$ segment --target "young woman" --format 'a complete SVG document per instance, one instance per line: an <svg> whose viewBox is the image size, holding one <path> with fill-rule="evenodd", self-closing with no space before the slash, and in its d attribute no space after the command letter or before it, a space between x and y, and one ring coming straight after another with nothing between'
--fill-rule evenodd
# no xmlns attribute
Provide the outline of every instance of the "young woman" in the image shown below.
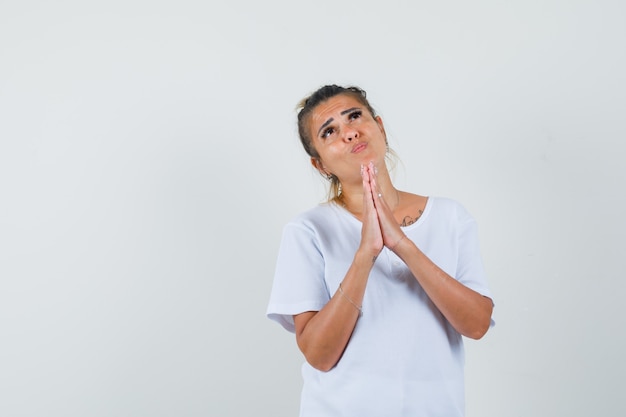
<svg viewBox="0 0 626 417"><path fill-rule="evenodd" d="M329 85L321 88L302 101L298 117L300 139L315 168L331 181L331 199L299 215L285 226L278 256L272 292L267 312L269 317L295 333L298 346L304 355L301 417L340 416L377 417L412 416L462 416L464 412L463 336L479 340L490 327L493 304L480 257L475 221L461 205L451 199L421 196L395 189L385 162L389 151L383 122L368 102L365 91L358 88Z"/></svg>

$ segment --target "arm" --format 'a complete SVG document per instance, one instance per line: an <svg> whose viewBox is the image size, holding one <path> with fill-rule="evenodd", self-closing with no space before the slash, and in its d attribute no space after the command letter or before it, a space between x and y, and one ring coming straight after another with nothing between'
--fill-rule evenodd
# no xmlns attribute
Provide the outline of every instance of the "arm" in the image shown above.
<svg viewBox="0 0 626 417"><path fill-rule="evenodd" d="M493 304L490 299L467 287L449 275L428 258L403 232L395 220L393 214L383 198L374 198L375 205L381 227L384 243L403 260L429 297L454 328L462 335L475 339L480 339L489 328ZM378 189L375 178L375 173L370 169L373 196L378 196Z"/></svg>
<svg viewBox="0 0 626 417"><path fill-rule="evenodd" d="M490 299L467 287L449 275L434 263L410 240L406 238L401 240L393 250L407 265L429 297L454 328L463 335L475 339L480 339L488 330L490 323L493 305Z"/></svg>
<svg viewBox="0 0 626 417"><path fill-rule="evenodd" d="M341 357L346 347L359 317L360 312L350 301L356 304L361 305L369 273L373 264L372 259L368 256L357 253L342 283L343 295L338 290L326 305L318 312L306 312L294 316L297 343L309 364L318 370L327 371L334 367Z"/></svg>
<svg viewBox="0 0 626 417"><path fill-rule="evenodd" d="M315 368L322 371L327 371L333 368L341 357L349 341L361 311L351 303L361 306L369 274L376 258L382 249L383 241L377 215L371 195L371 188L368 175L363 172L364 202L364 214L360 245L344 278L341 286L343 294L338 290L325 306L319 312L311 311L302 313L294 316L294 320L297 342L308 363Z"/></svg>

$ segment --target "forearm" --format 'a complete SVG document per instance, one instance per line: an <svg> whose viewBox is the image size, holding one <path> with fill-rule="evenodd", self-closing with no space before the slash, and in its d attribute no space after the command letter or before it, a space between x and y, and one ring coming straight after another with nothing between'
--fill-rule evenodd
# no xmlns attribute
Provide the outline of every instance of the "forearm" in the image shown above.
<svg viewBox="0 0 626 417"><path fill-rule="evenodd" d="M317 369L327 371L334 367L341 357L348 343L361 312L358 307L362 305L367 280L374 261L366 255L361 255L357 253L341 285L341 291L338 289L326 305L319 312L308 312L295 316L297 342L308 363Z"/></svg>
<svg viewBox="0 0 626 417"><path fill-rule="evenodd" d="M393 250L406 264L431 300L456 330L463 335L475 339L479 339L485 334L489 327L493 305L490 299L465 286L449 275L428 258L410 239L404 238Z"/></svg>

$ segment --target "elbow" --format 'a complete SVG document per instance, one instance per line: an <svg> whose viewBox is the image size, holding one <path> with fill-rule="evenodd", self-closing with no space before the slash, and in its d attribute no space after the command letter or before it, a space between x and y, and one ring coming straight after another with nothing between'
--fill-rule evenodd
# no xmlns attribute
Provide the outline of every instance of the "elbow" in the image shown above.
<svg viewBox="0 0 626 417"><path fill-rule="evenodd" d="M322 372L327 372L334 368L342 355L337 356L332 348L324 344L317 343L301 333L298 333L296 338L298 346L307 363L314 368Z"/></svg>
<svg viewBox="0 0 626 417"><path fill-rule="evenodd" d="M333 356L329 354L325 354L321 352L308 352L302 351L308 364L317 370L323 372L328 372L336 366L338 359Z"/></svg>
<svg viewBox="0 0 626 417"><path fill-rule="evenodd" d="M337 363L332 363L331 361L327 361L319 360L315 361L307 359L307 362L314 368L319 371L323 372L327 372L334 368L336 364Z"/></svg>
<svg viewBox="0 0 626 417"><path fill-rule="evenodd" d="M465 336L472 339L476 340L480 340L487 332L489 328L490 322L490 318L486 321L486 325L482 323L466 333Z"/></svg>
<svg viewBox="0 0 626 417"><path fill-rule="evenodd" d="M476 340L480 339L486 334L489 329L491 325L491 318L493 310L493 303L489 297L483 297L484 308L482 310L473 321L473 325L471 327L464 335L469 338Z"/></svg>
<svg viewBox="0 0 626 417"><path fill-rule="evenodd" d="M469 338L476 340L480 339L486 334L490 327L491 323L491 310L488 315L487 313L479 319L475 320L474 325L465 332L464 335Z"/></svg>
<svg viewBox="0 0 626 417"><path fill-rule="evenodd" d="M324 349L317 348L317 349L312 348L308 348L301 345L300 348L301 352L302 352L307 363L314 368L322 372L327 372L335 367L339 359L329 352Z"/></svg>

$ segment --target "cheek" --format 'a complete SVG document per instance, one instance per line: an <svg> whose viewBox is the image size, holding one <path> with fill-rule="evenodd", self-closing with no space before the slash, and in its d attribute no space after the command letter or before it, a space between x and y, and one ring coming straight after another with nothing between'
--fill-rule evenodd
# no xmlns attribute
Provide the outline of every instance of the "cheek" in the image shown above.
<svg viewBox="0 0 626 417"><path fill-rule="evenodd" d="M309 143L310 150L313 156L317 158L321 158L321 154L323 154L319 151L321 148L320 144L313 140L312 139Z"/></svg>

